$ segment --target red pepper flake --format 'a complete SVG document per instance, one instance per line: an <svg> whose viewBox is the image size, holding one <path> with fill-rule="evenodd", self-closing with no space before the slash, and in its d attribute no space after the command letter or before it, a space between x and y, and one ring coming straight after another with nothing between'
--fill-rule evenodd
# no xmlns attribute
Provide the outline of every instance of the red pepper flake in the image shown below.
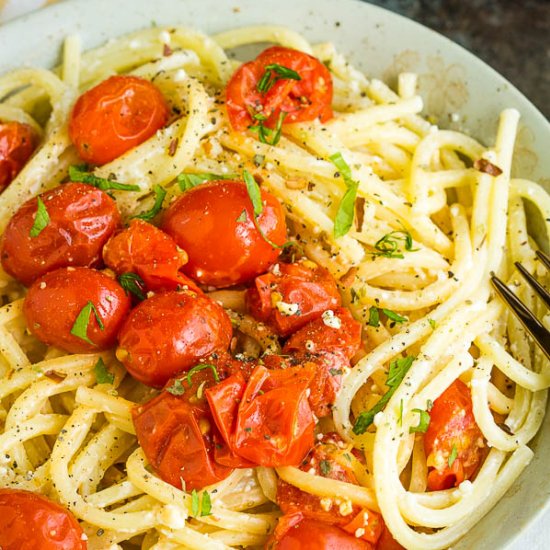
<svg viewBox="0 0 550 550"><path fill-rule="evenodd" d="M364 219L364 212L365 198L361 197L357 197L355 203L355 223L357 232L361 232L362 230Z"/></svg>
<svg viewBox="0 0 550 550"><path fill-rule="evenodd" d="M475 161L473 166L477 170L495 177L502 174L502 169L492 163L486 159L480 158Z"/></svg>
<svg viewBox="0 0 550 550"><path fill-rule="evenodd" d="M168 44L165 43L163 46L163 56L167 57L168 56L172 55L173 51Z"/></svg>
<svg viewBox="0 0 550 550"><path fill-rule="evenodd" d="M174 138L170 143L168 151L169 156L174 156L176 152L179 141L179 139L178 138Z"/></svg>

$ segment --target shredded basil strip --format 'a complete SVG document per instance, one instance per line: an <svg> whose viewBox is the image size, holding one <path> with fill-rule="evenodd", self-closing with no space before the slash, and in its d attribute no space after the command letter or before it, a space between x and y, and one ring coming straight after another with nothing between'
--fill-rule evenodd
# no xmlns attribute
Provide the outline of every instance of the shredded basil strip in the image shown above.
<svg viewBox="0 0 550 550"><path fill-rule="evenodd" d="M185 388L182 383L180 379L176 379L171 386L167 387L166 390L169 393L175 396L180 396L184 394L185 392Z"/></svg>
<svg viewBox="0 0 550 550"><path fill-rule="evenodd" d="M408 318L400 315L393 311L385 308L382 308L382 312L391 320L397 323L402 323L408 321Z"/></svg>
<svg viewBox="0 0 550 550"><path fill-rule="evenodd" d="M352 226L355 215L355 204L359 183L358 181L352 179L351 169L342 156L340 152L336 152L328 158L335 166L342 176L345 184L347 188L345 193L339 204L334 223L334 237L339 238L347 234Z"/></svg>
<svg viewBox="0 0 550 550"><path fill-rule="evenodd" d="M204 517L210 515L212 507L210 494L205 490L202 494L201 504L200 515Z"/></svg>
<svg viewBox="0 0 550 550"><path fill-rule="evenodd" d="M33 225L29 233L30 237L35 238L46 228L50 221L50 218L44 203L38 195L37 200L37 209Z"/></svg>
<svg viewBox="0 0 550 550"><path fill-rule="evenodd" d="M372 423L376 414L382 411L387 403L391 398L409 370L415 358L414 356L409 356L397 359L391 362L387 379L386 384L389 389L373 407L368 411L362 412L357 419L353 428L353 432L357 435L363 434Z"/></svg>
<svg viewBox="0 0 550 550"><path fill-rule="evenodd" d="M198 372L204 370L208 368L212 370L215 382L218 383L220 380L216 367L212 364L199 364L194 367L188 371L187 376L187 382L190 387L192 384L192 376Z"/></svg>
<svg viewBox="0 0 550 550"><path fill-rule="evenodd" d="M254 216L256 217L262 214L263 210L263 204L261 196L261 192L259 187L253 176L246 170L243 170L243 177L247 190L248 194L253 206Z"/></svg>
<svg viewBox="0 0 550 550"><path fill-rule="evenodd" d="M263 114L260 119L259 115L254 116L255 119L260 121L259 123L248 127L252 132L257 132L260 142L273 146L278 144L281 136L283 123L287 113L282 111L281 111L277 120L275 130L264 126L263 122L266 118Z"/></svg>
<svg viewBox="0 0 550 550"><path fill-rule="evenodd" d="M192 508L191 513L192 511L192 516L197 517L198 517L199 511L199 497L197 492L194 488L191 494L192 500Z"/></svg>
<svg viewBox="0 0 550 550"><path fill-rule="evenodd" d="M458 455L458 453L457 449L455 445L453 445L451 452L448 459L448 464L449 468L452 467L452 466Z"/></svg>
<svg viewBox="0 0 550 550"><path fill-rule="evenodd" d="M140 191L141 189L138 185L126 184L121 183L108 179L96 176L88 171L88 165L75 165L69 167L69 177L71 181L84 183L96 187L101 190L105 191L110 190L133 191Z"/></svg>
<svg viewBox="0 0 550 550"><path fill-rule="evenodd" d="M399 242L403 242L406 251L416 251L419 249L413 249L413 240L409 231L404 229L393 231L385 235L376 242L374 246L377 252L373 253L376 256L384 256L390 258L396 258L403 259L404 257L402 251L399 246Z"/></svg>
<svg viewBox="0 0 550 550"><path fill-rule="evenodd" d="M115 378L113 374L109 371L104 363L103 359L100 357L94 367L94 371L97 384L102 384L106 383L109 384L113 384Z"/></svg>
<svg viewBox="0 0 550 550"><path fill-rule="evenodd" d="M374 327L379 327L380 323L379 322L379 311L377 307L372 305L369 309L369 318L368 325Z"/></svg>
<svg viewBox="0 0 550 550"><path fill-rule="evenodd" d="M82 309L78 315L70 331L71 334L85 341L90 344L95 346L96 344L89 339L87 335L87 331L91 313L93 312L100 329L100 330L104 330L104 326L95 306L91 301L88 301L86 305Z"/></svg>
<svg viewBox="0 0 550 550"><path fill-rule="evenodd" d="M179 187L182 192L187 191L195 187L208 181L236 179L237 175L233 174L222 175L211 173L180 173L176 179Z"/></svg>
<svg viewBox="0 0 550 550"><path fill-rule="evenodd" d="M163 202L165 198L167 193L165 189L156 183L153 188L155 195L155 201L153 206L148 210L132 217L137 218L147 221L151 220L161 211Z"/></svg>
<svg viewBox="0 0 550 550"><path fill-rule="evenodd" d="M118 280L120 284L127 294L130 293L134 294L139 300L144 300L146 296L143 290L145 286L143 279L137 274L132 272L127 272L118 276Z"/></svg>
<svg viewBox="0 0 550 550"><path fill-rule="evenodd" d="M270 64L264 67L265 71L258 83L256 87L259 92L264 94L268 92L278 80L284 79L289 80L301 80L300 75L295 71L287 67L277 64Z"/></svg>
<svg viewBox="0 0 550 550"><path fill-rule="evenodd" d="M435 320L430 318L429 317L428 321L432 329L435 329L437 324Z"/></svg>
<svg viewBox="0 0 550 550"><path fill-rule="evenodd" d="M428 412L424 410L415 408L411 411L418 413L420 417L419 420L419 424L416 426L411 426L409 429L409 433L425 433L429 426L431 418Z"/></svg>
<svg viewBox="0 0 550 550"><path fill-rule="evenodd" d="M236 218L236 221L239 223L246 222L248 219L247 213L245 209L244 208L240 215Z"/></svg>

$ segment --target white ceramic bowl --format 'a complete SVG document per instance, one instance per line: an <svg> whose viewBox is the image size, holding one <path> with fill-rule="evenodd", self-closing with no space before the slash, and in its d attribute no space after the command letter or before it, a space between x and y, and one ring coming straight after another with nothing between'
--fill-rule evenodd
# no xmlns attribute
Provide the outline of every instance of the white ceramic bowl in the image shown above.
<svg viewBox="0 0 550 550"><path fill-rule="evenodd" d="M351 0L67 0L61 3L19 19L0 28L0 72L25 65L52 66L58 62L63 37L71 33L80 33L85 48L94 47L113 37L153 24L181 24L211 33L251 24L272 24L285 25L305 34L311 41L331 41L359 68L369 75L391 80L400 72L405 70L418 72L421 92L426 102L426 113L435 116L442 126L463 128L483 142L491 143L495 133L498 114L505 107L516 107L522 116L514 160L516 174L542 182L550 189L550 125L541 113L513 86L483 62L442 36L405 18L371 5ZM526 532L544 528L543 515L550 501L550 415L548 415L534 444L536 453L533 462L498 505L454 548L458 549L492 550L505 548L517 550L527 548ZM545 539L550 547L550 526L547 526Z"/></svg>

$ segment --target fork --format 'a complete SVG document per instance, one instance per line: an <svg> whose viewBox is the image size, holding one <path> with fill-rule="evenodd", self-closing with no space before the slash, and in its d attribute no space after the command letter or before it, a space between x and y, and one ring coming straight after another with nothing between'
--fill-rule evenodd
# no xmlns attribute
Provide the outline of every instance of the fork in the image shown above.
<svg viewBox="0 0 550 550"><path fill-rule="evenodd" d="M493 274L491 280L497 292L510 308L550 361L550 332L505 284L505 283ZM519 262L515 262L516 267L525 280L544 302L549 309L550 307L550 294ZM540 251L535 251L538 257L546 268L550 270L550 256Z"/></svg>

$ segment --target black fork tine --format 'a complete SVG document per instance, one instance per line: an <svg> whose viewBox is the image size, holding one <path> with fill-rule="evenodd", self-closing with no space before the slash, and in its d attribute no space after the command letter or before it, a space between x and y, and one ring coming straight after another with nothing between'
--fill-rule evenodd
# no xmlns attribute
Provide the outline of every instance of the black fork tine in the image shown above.
<svg viewBox="0 0 550 550"><path fill-rule="evenodd" d="M539 250L538 251L537 249L536 254L543 264L550 270L550 256Z"/></svg>
<svg viewBox="0 0 550 550"><path fill-rule="evenodd" d="M515 261L515 265L522 275L527 282L539 296L544 302L546 306L550 308L550 293L531 275L521 263Z"/></svg>
<svg viewBox="0 0 550 550"><path fill-rule="evenodd" d="M526 330L534 339L550 361L550 333L534 315L504 283L497 276L492 276L491 280L498 293L507 304L520 321Z"/></svg>

